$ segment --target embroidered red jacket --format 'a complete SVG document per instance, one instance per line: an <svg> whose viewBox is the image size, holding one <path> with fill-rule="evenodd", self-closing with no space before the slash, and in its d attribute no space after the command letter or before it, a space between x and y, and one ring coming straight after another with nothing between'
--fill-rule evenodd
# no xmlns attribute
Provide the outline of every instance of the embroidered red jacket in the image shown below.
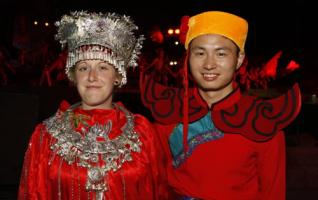
<svg viewBox="0 0 318 200"><path fill-rule="evenodd" d="M142 90L142 99L145 105L150 108L155 119L157 129L167 160L168 181L172 188L180 195L207 200L267 200L271 199L280 200L285 200L285 192L286 188L285 179L286 166L285 161L285 142L283 129L292 122L300 111L301 100L298 84L285 94L276 98L264 100L253 96L244 95L237 89L225 98L215 104L209 110L207 105L201 98L195 88L189 90L189 131L187 141L190 147L185 153L183 148L182 119L182 109L183 89L167 88L154 82L147 78Z"/></svg>

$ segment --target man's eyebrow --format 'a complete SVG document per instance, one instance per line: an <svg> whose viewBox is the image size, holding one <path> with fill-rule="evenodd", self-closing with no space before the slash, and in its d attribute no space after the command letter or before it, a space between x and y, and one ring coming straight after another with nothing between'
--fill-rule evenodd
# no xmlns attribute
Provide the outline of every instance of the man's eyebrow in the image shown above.
<svg viewBox="0 0 318 200"><path fill-rule="evenodd" d="M201 46L195 46L190 48L192 49L190 50L205 50L205 48Z"/></svg>

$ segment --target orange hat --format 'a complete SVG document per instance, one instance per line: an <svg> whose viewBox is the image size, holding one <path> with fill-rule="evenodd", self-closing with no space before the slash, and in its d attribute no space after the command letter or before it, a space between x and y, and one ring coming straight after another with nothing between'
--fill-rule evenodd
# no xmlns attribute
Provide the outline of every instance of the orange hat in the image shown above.
<svg viewBox="0 0 318 200"><path fill-rule="evenodd" d="M242 18L232 14L224 12L216 11L207 11L209 12L204 12L194 16L189 19L188 26L188 31L186 36L185 45L186 50L190 42L195 38L201 35L210 34L217 34L222 35L232 40L240 49L240 50L244 52L244 47L248 31L248 24L246 20Z"/></svg>

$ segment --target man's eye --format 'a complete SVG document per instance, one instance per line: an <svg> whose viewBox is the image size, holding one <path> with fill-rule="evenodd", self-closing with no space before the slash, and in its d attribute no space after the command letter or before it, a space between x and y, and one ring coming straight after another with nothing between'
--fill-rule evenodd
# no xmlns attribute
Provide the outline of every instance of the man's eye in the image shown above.
<svg viewBox="0 0 318 200"><path fill-rule="evenodd" d="M204 54L204 52L195 52L194 54L197 56L203 56Z"/></svg>
<svg viewBox="0 0 318 200"><path fill-rule="evenodd" d="M221 57L228 55L224 52L219 52L217 55Z"/></svg>

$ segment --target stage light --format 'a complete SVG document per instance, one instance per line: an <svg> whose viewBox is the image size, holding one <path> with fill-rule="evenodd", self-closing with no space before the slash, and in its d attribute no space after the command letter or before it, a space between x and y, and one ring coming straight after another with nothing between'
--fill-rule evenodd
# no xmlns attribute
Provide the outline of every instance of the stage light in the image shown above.
<svg viewBox="0 0 318 200"><path fill-rule="evenodd" d="M47 27L49 26L49 23L47 22L46 21L44 25Z"/></svg>
<svg viewBox="0 0 318 200"><path fill-rule="evenodd" d="M174 33L174 30L171 28L168 29L168 34L171 35Z"/></svg>
<svg viewBox="0 0 318 200"><path fill-rule="evenodd" d="M175 45L179 45L179 42L177 41L175 41Z"/></svg>
<svg viewBox="0 0 318 200"><path fill-rule="evenodd" d="M34 21L33 23L34 25L38 25L38 21Z"/></svg>
<svg viewBox="0 0 318 200"><path fill-rule="evenodd" d="M173 61L173 60L169 62L169 65L171 66L175 66L179 63L177 61Z"/></svg>
<svg viewBox="0 0 318 200"><path fill-rule="evenodd" d="M180 29L176 28L178 29L175 29L174 33L176 34L180 34Z"/></svg>

